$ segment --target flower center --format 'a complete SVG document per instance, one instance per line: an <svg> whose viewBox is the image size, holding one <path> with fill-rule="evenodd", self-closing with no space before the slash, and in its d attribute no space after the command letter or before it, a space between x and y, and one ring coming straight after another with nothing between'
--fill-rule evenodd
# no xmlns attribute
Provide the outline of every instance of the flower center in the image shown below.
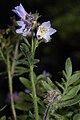
<svg viewBox="0 0 80 120"><path fill-rule="evenodd" d="M43 34L47 31L46 30L44 27L40 27L40 33Z"/></svg>
<svg viewBox="0 0 80 120"><path fill-rule="evenodd" d="M25 20L28 20L30 18L27 16L25 16Z"/></svg>
<svg viewBox="0 0 80 120"><path fill-rule="evenodd" d="M22 30L25 32L31 29L31 25L27 23L26 22L25 28Z"/></svg>

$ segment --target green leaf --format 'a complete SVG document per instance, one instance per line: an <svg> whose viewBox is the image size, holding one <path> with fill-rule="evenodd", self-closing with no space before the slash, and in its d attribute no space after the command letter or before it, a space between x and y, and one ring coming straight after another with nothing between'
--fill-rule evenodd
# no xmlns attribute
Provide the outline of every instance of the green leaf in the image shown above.
<svg viewBox="0 0 80 120"><path fill-rule="evenodd" d="M42 84L45 90L50 90L58 88L57 87L51 80L48 76L46 79L46 81L42 81Z"/></svg>
<svg viewBox="0 0 80 120"><path fill-rule="evenodd" d="M65 101L61 101L58 105L60 106L58 107L65 107L74 105L80 102L80 94L78 95L73 99Z"/></svg>
<svg viewBox="0 0 80 120"><path fill-rule="evenodd" d="M72 64L70 59L69 57L66 61L65 66L65 68L68 79L70 79L70 78L72 74Z"/></svg>
<svg viewBox="0 0 80 120"><path fill-rule="evenodd" d="M61 88L62 88L63 91L64 89L63 85L60 84L62 83L60 83L56 81L55 81L57 85Z"/></svg>
<svg viewBox="0 0 80 120"><path fill-rule="evenodd" d="M38 59L34 59L32 62L33 65L39 63L40 60Z"/></svg>
<svg viewBox="0 0 80 120"><path fill-rule="evenodd" d="M51 90L52 89L50 85L45 81L42 81L42 82L44 89L49 90Z"/></svg>
<svg viewBox="0 0 80 120"><path fill-rule="evenodd" d="M16 57L16 60L20 59L22 56L21 52L20 54L19 52Z"/></svg>
<svg viewBox="0 0 80 120"><path fill-rule="evenodd" d="M35 39L37 38L33 39L33 51L35 54L35 51L39 44L37 39Z"/></svg>
<svg viewBox="0 0 80 120"><path fill-rule="evenodd" d="M32 107L31 103L23 102L24 103L20 103L15 105L16 109L24 111L29 111Z"/></svg>
<svg viewBox="0 0 80 120"><path fill-rule="evenodd" d="M70 111L68 110L65 114L65 116L69 117L68 118L72 116L74 111Z"/></svg>
<svg viewBox="0 0 80 120"><path fill-rule="evenodd" d="M21 101L25 101L24 100L31 102L29 101L32 101L32 99L31 95L23 92L20 92L19 95L21 99Z"/></svg>
<svg viewBox="0 0 80 120"><path fill-rule="evenodd" d="M51 80L48 76L47 79L47 83L54 89L58 88L57 87Z"/></svg>
<svg viewBox="0 0 80 120"><path fill-rule="evenodd" d="M22 67L20 66L16 66L15 69L15 77L17 75L21 75L25 73L29 72L29 68Z"/></svg>
<svg viewBox="0 0 80 120"><path fill-rule="evenodd" d="M27 57L29 64L33 64L33 62L34 58L32 53L30 52L28 52Z"/></svg>
<svg viewBox="0 0 80 120"><path fill-rule="evenodd" d="M25 115L21 115L17 116L17 120L27 120L27 115L23 114Z"/></svg>
<svg viewBox="0 0 80 120"><path fill-rule="evenodd" d="M34 116L30 110L29 113L30 118L32 118L32 120L34 120Z"/></svg>
<svg viewBox="0 0 80 120"><path fill-rule="evenodd" d="M67 94L62 97L62 101L70 99L76 96L78 92L80 89L80 85L79 85L72 87L72 89L70 91L69 90Z"/></svg>
<svg viewBox="0 0 80 120"><path fill-rule="evenodd" d="M21 77L19 78L23 85L27 88L31 90L31 84L30 80L26 79L28 78Z"/></svg>
<svg viewBox="0 0 80 120"><path fill-rule="evenodd" d="M73 118L73 120L80 120L80 114L76 114Z"/></svg>
<svg viewBox="0 0 80 120"><path fill-rule="evenodd" d="M2 116L0 119L1 120L6 120L6 116Z"/></svg>
<svg viewBox="0 0 80 120"><path fill-rule="evenodd" d="M55 119L60 120L69 120L65 118L65 119L63 118L65 117L59 114L55 113L53 116L55 117Z"/></svg>
<svg viewBox="0 0 80 120"><path fill-rule="evenodd" d="M37 81L46 80L46 76L42 74L41 74L37 76Z"/></svg>
<svg viewBox="0 0 80 120"><path fill-rule="evenodd" d="M25 65L29 67L30 67L30 65L28 61L24 61L23 65Z"/></svg>
<svg viewBox="0 0 80 120"><path fill-rule="evenodd" d="M77 83L79 80L80 82L80 72L78 73L76 73L71 76L69 81L68 82L68 86L72 84Z"/></svg>
<svg viewBox="0 0 80 120"><path fill-rule="evenodd" d="M21 48L22 53L26 55L29 50L29 48L25 43L21 43L20 50Z"/></svg>

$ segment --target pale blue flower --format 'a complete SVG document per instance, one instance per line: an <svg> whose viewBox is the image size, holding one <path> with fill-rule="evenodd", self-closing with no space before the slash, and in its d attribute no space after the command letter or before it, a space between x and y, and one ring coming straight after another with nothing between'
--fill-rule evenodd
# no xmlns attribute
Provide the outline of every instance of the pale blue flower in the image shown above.
<svg viewBox="0 0 80 120"><path fill-rule="evenodd" d="M20 4L20 5L15 7L15 8L11 10L18 15L22 20L26 21L30 20L29 21L33 19L34 19L34 15L32 14L28 14L25 10L21 3Z"/></svg>
<svg viewBox="0 0 80 120"><path fill-rule="evenodd" d="M42 70L44 71L42 72L44 76L45 75L47 77L51 75L48 71L47 73L46 70Z"/></svg>
<svg viewBox="0 0 80 120"><path fill-rule="evenodd" d="M21 3L20 4L20 5L16 7L14 7L16 8L11 10L16 13L20 18L25 19L28 14L25 10Z"/></svg>
<svg viewBox="0 0 80 120"><path fill-rule="evenodd" d="M16 33L21 34L24 36L27 36L30 31L32 28L32 21L34 18L34 14L29 13L31 14L29 14L27 13L22 5L21 3L19 6L15 7L16 8L11 10L16 13L21 19L18 21L16 21L19 27L16 31Z"/></svg>
<svg viewBox="0 0 80 120"><path fill-rule="evenodd" d="M13 100L16 102L20 97L18 92L16 91L11 95L13 96ZM6 103L8 103L9 105L10 101L10 94L8 93L6 97Z"/></svg>
<svg viewBox="0 0 80 120"><path fill-rule="evenodd" d="M28 23L21 20L16 22L18 23L16 24L18 24L20 28L16 29L16 33L21 34L24 36L27 36L30 31L32 27L32 24L28 22Z"/></svg>
<svg viewBox="0 0 80 120"><path fill-rule="evenodd" d="M38 27L37 34L37 39L43 39L41 38L45 39L45 42L49 42L51 38L51 37L49 36L53 34L57 31L51 27L51 25L50 21L48 21L43 23Z"/></svg>
<svg viewBox="0 0 80 120"><path fill-rule="evenodd" d="M31 90L27 89L25 89L24 92L27 93L31 93Z"/></svg>

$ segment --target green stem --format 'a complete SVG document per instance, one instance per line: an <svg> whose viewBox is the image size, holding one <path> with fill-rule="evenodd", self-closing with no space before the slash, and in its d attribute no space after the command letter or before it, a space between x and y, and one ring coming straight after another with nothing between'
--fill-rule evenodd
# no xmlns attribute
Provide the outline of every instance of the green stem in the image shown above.
<svg viewBox="0 0 80 120"><path fill-rule="evenodd" d="M9 85L10 97L11 103L11 107L14 119L15 120L17 120L16 115L15 107L14 106L13 93L12 80L11 74L10 63L9 58L9 54L7 54L7 65L8 73Z"/></svg>
<svg viewBox="0 0 80 120"><path fill-rule="evenodd" d="M14 73L16 62L16 58L18 54L18 50L19 42L18 40L15 47L14 54L12 63L11 70L11 76L13 80Z"/></svg>
<svg viewBox="0 0 80 120"><path fill-rule="evenodd" d="M23 38L26 44L30 47L30 43L28 41L24 36Z"/></svg>
<svg viewBox="0 0 80 120"><path fill-rule="evenodd" d="M2 57L2 58L6 64L6 60L4 55L0 47L0 53Z"/></svg>
<svg viewBox="0 0 80 120"><path fill-rule="evenodd" d="M30 77L32 84L33 97L34 105L35 116L35 120L39 120L38 111L38 109L37 98L35 85L33 73L33 65L30 65Z"/></svg>

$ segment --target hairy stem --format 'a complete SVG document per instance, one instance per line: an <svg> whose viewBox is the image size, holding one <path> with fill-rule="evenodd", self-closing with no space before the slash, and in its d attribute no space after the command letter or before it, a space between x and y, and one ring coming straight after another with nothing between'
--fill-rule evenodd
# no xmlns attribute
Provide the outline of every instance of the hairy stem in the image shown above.
<svg viewBox="0 0 80 120"><path fill-rule="evenodd" d="M11 107L14 119L15 120L17 120L16 115L15 107L14 106L13 93L12 81L11 72L10 65L9 54L7 54L7 65L8 73L9 85L10 97L11 103Z"/></svg>
<svg viewBox="0 0 80 120"><path fill-rule="evenodd" d="M37 99L36 90L34 81L33 70L33 65L30 65L30 77L32 84L33 97L34 105L35 116L35 120L39 120L38 112L38 108Z"/></svg>

